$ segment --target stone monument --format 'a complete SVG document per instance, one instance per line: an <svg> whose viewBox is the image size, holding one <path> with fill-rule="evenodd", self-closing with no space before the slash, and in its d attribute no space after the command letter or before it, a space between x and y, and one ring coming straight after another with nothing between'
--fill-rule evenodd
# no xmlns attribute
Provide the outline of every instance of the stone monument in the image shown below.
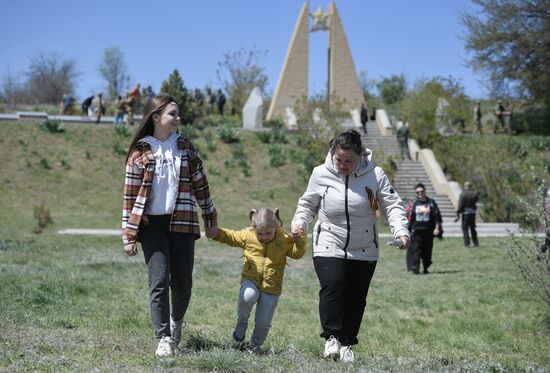
<svg viewBox="0 0 550 373"><path fill-rule="evenodd" d="M308 72L309 32L322 31L329 31L328 61L328 87L330 108L334 104L333 100L343 102L342 110L351 111L357 109L365 102L353 61L346 36L335 3L329 3L328 12L324 13L321 5L315 13L309 13L309 2L307 1L302 8L295 27L277 85L267 115L267 120L277 116L282 118L286 121L288 127L287 113L293 110L297 102L308 95ZM313 18L313 24L311 30L309 30L308 14Z"/></svg>
<svg viewBox="0 0 550 373"><path fill-rule="evenodd" d="M255 87L252 91L243 108L243 128L250 129L261 129L263 126L263 100L261 91L259 87Z"/></svg>

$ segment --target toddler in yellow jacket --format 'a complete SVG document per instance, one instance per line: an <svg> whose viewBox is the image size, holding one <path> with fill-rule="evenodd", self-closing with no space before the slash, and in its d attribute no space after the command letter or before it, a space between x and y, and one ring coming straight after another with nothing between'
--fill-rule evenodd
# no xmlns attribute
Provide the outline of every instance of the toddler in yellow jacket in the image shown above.
<svg viewBox="0 0 550 373"><path fill-rule="evenodd" d="M304 234L296 239L282 229L282 222L280 218L278 209L250 210L251 227L238 231L220 228L211 228L210 236L217 241L243 249L244 259L237 311L237 323L232 335L238 347L242 346L245 338L248 322L253 307L256 303L255 324L249 348L249 352L258 353L267 336L278 300L282 290L283 279L287 258L299 259L305 254L306 246L306 238Z"/></svg>

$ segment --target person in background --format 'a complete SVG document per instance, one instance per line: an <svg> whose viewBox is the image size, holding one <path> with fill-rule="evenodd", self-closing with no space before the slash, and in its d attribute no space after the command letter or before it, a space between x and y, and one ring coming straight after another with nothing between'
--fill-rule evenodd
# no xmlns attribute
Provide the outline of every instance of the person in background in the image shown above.
<svg viewBox="0 0 550 373"><path fill-rule="evenodd" d="M216 96L216 101L218 112L222 117L224 114L224 107L226 102L226 98L224 94L221 89L218 89L217 98Z"/></svg>
<svg viewBox="0 0 550 373"><path fill-rule="evenodd" d="M95 123L100 123L101 117L104 111L103 96L102 92L99 92L94 98L92 104L96 118Z"/></svg>
<svg viewBox="0 0 550 373"><path fill-rule="evenodd" d="M368 120L368 112L366 107L365 104L361 104L360 115L360 120L362 127L364 135L367 135L367 125L366 127Z"/></svg>
<svg viewBox="0 0 550 373"><path fill-rule="evenodd" d="M379 240L377 226L377 212L382 213L387 218L394 240L401 249L407 249L409 242L408 223L403 203L384 172L374 161L372 152L363 146L360 134L353 129L338 135L330 141L330 149L323 164L314 168L305 193L300 197L291 226L291 233L296 237L304 233L313 219L317 216L317 221L313 229L313 262L320 285L319 298L319 311L322 330L321 337L325 339L324 357L350 363L355 359L352 347L358 343L357 337L363 317L369 288L379 257Z"/></svg>
<svg viewBox="0 0 550 373"><path fill-rule="evenodd" d="M306 237L304 233L298 237L294 237L282 230L282 222L280 218L278 209L250 210L251 227L237 231L219 228L212 228L211 237L218 241L234 247L242 247L244 260L237 307L237 323L233 332L233 340L238 348L242 348L245 337L252 308L256 305L255 324L248 351L252 353L258 353L266 339L270 328L272 319L282 291L284 271L287 264L287 258L300 259L305 254L306 246Z"/></svg>
<svg viewBox="0 0 550 373"><path fill-rule="evenodd" d="M115 101L115 113L114 124L116 125L123 124L123 120L125 112L125 103L121 96L119 95Z"/></svg>
<svg viewBox="0 0 550 373"><path fill-rule="evenodd" d="M495 122L494 129L494 134L495 134L499 131L499 127L500 125L500 129L505 129L505 120L504 122L505 109L503 105L501 100L498 100L493 112L497 120L497 122Z"/></svg>
<svg viewBox="0 0 550 373"><path fill-rule="evenodd" d="M415 187L416 199L410 207L409 220L409 229L411 232L411 242L410 247L407 253L407 270L416 274L420 274L420 261L422 261L423 269L423 274L429 274L428 269L432 263L433 240L434 236L441 237L442 231L442 217L436 201L427 197L424 184L418 183Z"/></svg>
<svg viewBox="0 0 550 373"><path fill-rule="evenodd" d="M462 218L462 227L464 246L467 247L470 245L470 237L469 233L471 232L472 240L475 247L479 246L476 228L476 218L478 195L472 188L472 184L467 180L464 184L464 189L460 195L458 208L455 220L456 223L461 216Z"/></svg>
<svg viewBox="0 0 550 373"><path fill-rule="evenodd" d="M134 110L135 104L134 106L135 101L135 97L134 96L131 92L127 92L126 97L124 101L124 106L126 113L127 111L127 116L126 121L128 125L133 126L134 124Z"/></svg>
<svg viewBox="0 0 550 373"><path fill-rule="evenodd" d="M90 96L84 100L83 101L81 105L82 113L83 116L91 116L91 114L89 111L90 106L91 108L92 102L95 96L91 95L93 96Z"/></svg>
<svg viewBox="0 0 550 373"><path fill-rule="evenodd" d="M480 134L482 134L482 125L481 121L482 117L481 106L481 102L477 101L474 108L474 118L476 129L475 128L475 133Z"/></svg>
<svg viewBox="0 0 550 373"><path fill-rule="evenodd" d="M171 356L181 339L181 329L191 296L195 241L201 237L198 215L198 207L202 212L206 234L210 236L210 229L217 226L217 213L210 195L208 181L200 159L191 142L176 133L180 122L178 105L173 97L160 93L153 98L151 104L147 106L141 122L130 145L126 161L122 216L122 229L123 251L129 256L137 255L137 242L140 241L148 271L151 315L154 333L159 342L155 354L158 358Z"/></svg>
<svg viewBox="0 0 550 373"><path fill-rule="evenodd" d="M408 144L409 134L409 130L408 123L402 122L404 121L399 121L397 130L396 135L400 150L401 160L403 160L406 158L409 160L411 160L409 148Z"/></svg>

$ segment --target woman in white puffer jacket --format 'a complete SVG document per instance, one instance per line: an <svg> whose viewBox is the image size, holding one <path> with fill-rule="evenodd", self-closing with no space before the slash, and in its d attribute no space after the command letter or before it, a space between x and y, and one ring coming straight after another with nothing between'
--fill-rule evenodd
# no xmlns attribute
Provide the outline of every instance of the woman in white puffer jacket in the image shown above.
<svg viewBox="0 0 550 373"><path fill-rule="evenodd" d="M409 236L407 216L402 201L393 188L384 172L372 159L372 151L363 147L360 134L353 130L348 130L330 141L330 150L323 165L317 166L312 172L307 189L298 202L297 209L291 224L291 233L297 236L307 229L309 223L318 215L312 234L314 264L321 288L319 294L319 310L322 329L321 337L326 339L323 357L341 360L347 362L353 362L354 356L350 346L358 343L357 337L364 311L369 287L378 259L379 242L376 224L376 215L379 208L384 213L389 223L392 234L402 250L409 246Z"/></svg>

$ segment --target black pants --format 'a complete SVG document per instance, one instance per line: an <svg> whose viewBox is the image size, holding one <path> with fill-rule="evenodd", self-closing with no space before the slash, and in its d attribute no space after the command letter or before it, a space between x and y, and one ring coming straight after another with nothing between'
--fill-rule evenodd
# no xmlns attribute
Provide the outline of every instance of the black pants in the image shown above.
<svg viewBox="0 0 550 373"><path fill-rule="evenodd" d="M146 263L148 268L151 316L155 336L159 338L163 336L170 336L170 312L175 320L181 320L184 316L188 307L191 296L195 238L192 234L169 232L170 215L162 215L156 216L148 215L149 225L141 225L139 235ZM171 291L171 303L170 300L170 289Z"/></svg>
<svg viewBox="0 0 550 373"><path fill-rule="evenodd" d="M331 336L337 338L345 347L359 343L357 338L362 320L369 288L376 266L377 261L359 261L336 258L314 257L314 267L320 283L321 288L319 292L319 311L322 330L321 337L327 339Z"/></svg>
<svg viewBox="0 0 550 373"><path fill-rule="evenodd" d="M462 214L462 228L464 244L466 246L470 246L470 239L469 234L471 231L472 240L474 245L477 246L479 245L477 235L475 220L475 214Z"/></svg>
<svg viewBox="0 0 550 373"><path fill-rule="evenodd" d="M412 233L410 246L407 252L407 271L418 271L421 259L425 271L431 264L433 245L433 232L430 228L425 230L414 230Z"/></svg>

